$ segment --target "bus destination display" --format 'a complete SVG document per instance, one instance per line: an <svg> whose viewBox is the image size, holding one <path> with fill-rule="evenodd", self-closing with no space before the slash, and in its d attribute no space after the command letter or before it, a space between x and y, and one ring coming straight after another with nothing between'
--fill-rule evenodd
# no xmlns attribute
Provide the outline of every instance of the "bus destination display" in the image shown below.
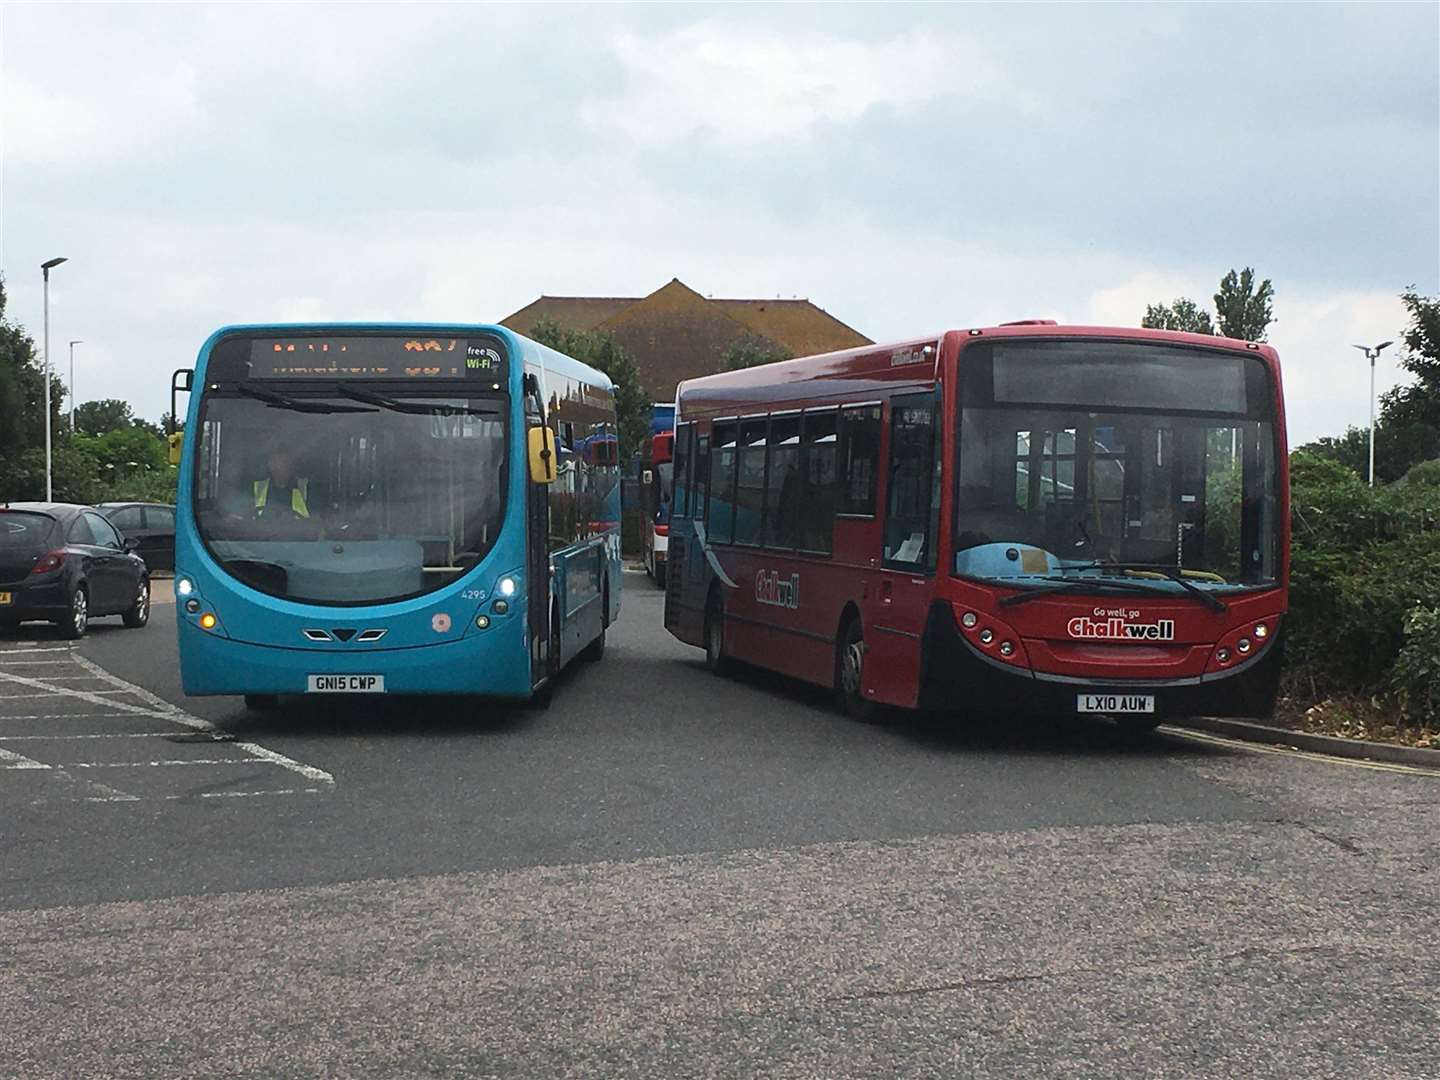
<svg viewBox="0 0 1440 1080"><path fill-rule="evenodd" d="M325 378L329 379L366 378L432 380L470 377L498 381L503 377L501 353L489 341L471 342L461 337L415 335L394 337L375 336L268 338L251 341L248 375L253 378Z"/></svg>

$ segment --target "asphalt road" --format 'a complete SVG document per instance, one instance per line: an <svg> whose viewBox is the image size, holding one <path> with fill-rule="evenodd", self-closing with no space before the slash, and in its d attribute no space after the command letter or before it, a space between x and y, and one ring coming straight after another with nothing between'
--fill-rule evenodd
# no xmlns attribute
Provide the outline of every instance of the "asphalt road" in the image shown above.
<svg viewBox="0 0 1440 1080"><path fill-rule="evenodd" d="M271 715L249 715L236 699L184 699L175 669L173 609L160 606L143 632L98 623L77 650L39 629L0 643L0 1076L1313 1076L1440 1077L1439 778L1254 751L1166 733L1131 742L1098 723L978 726L938 718L869 728L836 717L821 693L756 672L718 681L660 627L660 594L633 574L603 662L574 668L546 712L459 701L296 702Z"/></svg>

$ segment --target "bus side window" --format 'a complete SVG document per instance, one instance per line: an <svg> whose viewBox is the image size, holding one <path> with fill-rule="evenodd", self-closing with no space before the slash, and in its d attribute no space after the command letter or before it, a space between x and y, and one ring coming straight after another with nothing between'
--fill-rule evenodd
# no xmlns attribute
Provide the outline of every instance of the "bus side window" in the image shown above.
<svg viewBox="0 0 1440 1080"><path fill-rule="evenodd" d="M712 435L711 464L709 491L708 536L713 543L731 543L735 510L735 477L737 462L738 423L732 422L714 424Z"/></svg>
<svg viewBox="0 0 1440 1080"><path fill-rule="evenodd" d="M690 477L692 425L683 424L676 427L675 432L673 459L673 491L671 515L672 519L687 516L690 496L691 481Z"/></svg>
<svg viewBox="0 0 1440 1080"><path fill-rule="evenodd" d="M799 547L805 551L830 554L832 550L834 517L837 505L838 412L833 408L821 411L804 413L801 470L801 494Z"/></svg>
<svg viewBox="0 0 1440 1080"><path fill-rule="evenodd" d="M764 546L784 550L793 550L799 545L801 416L796 415L772 417L767 450L765 493L765 527Z"/></svg>
<svg viewBox="0 0 1440 1080"><path fill-rule="evenodd" d="M845 408L841 411L839 435L841 488L836 513L874 517L879 457L881 426L881 408L878 404Z"/></svg>
<svg viewBox="0 0 1440 1080"><path fill-rule="evenodd" d="M935 403L931 394L901 396L892 399L889 477L885 526L884 564L899 568L920 570L934 567L935 471Z"/></svg>
<svg viewBox="0 0 1440 1080"><path fill-rule="evenodd" d="M740 431L739 457L734 504L734 543L759 546L762 539L763 525L768 416L742 420Z"/></svg>
<svg viewBox="0 0 1440 1080"><path fill-rule="evenodd" d="M706 495L709 472L709 437L701 435L694 439L695 445L693 457L693 518L704 520L706 506Z"/></svg>

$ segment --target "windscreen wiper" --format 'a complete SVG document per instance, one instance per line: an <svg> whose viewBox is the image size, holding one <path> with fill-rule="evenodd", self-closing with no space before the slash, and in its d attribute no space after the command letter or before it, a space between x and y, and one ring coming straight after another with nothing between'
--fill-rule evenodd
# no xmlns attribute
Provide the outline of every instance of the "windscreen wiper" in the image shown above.
<svg viewBox="0 0 1440 1080"><path fill-rule="evenodd" d="M499 409L479 409L468 406L459 406L436 403L406 402L374 394L337 383L335 390L337 394L368 404L398 412L417 415L449 415L494 416L499 415Z"/></svg>
<svg viewBox="0 0 1440 1080"><path fill-rule="evenodd" d="M1109 591L1153 593L1155 589L1137 582L1119 582L1096 579L1079 579L1072 577L1046 576L1032 579L1058 583L1049 587L1030 590L1002 598L999 602L1000 606L1012 606L1028 602L1035 599L1064 593Z"/></svg>
<svg viewBox="0 0 1440 1080"><path fill-rule="evenodd" d="M243 383L237 383L235 388L238 393L264 403L271 407L282 408L298 412L319 414L371 412L375 410L324 402L296 400L255 388Z"/></svg>
<svg viewBox="0 0 1440 1080"><path fill-rule="evenodd" d="M1131 570L1162 574L1166 578L1179 584L1187 591L1198 597L1213 611L1220 613L1228 612L1228 605L1210 592L1199 587L1185 577L1181 568L1161 563L1129 563L1114 561L1097 561L1082 568L1093 568L1124 571Z"/></svg>

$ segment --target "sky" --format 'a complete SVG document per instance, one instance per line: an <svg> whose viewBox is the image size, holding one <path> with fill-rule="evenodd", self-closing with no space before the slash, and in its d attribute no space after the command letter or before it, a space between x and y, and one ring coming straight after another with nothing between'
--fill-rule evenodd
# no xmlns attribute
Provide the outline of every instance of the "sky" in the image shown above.
<svg viewBox="0 0 1440 1080"><path fill-rule="evenodd" d="M1352 344L1398 339L1406 323L1400 291L1440 294L1440 4L764 5L0 5L0 258L14 318L41 338L41 261L66 255L51 280L51 348L63 374L74 338L78 400L119 396L152 419L168 408L169 372L189 365L210 331L229 322L306 320L496 321L541 295L644 295L676 276L707 296L805 296L878 342L1019 318L1136 326L1147 304L1188 295L1207 303L1225 271L1250 265L1276 286L1271 341L1282 352L1291 445L1367 422L1368 368ZM1376 368L1380 390L1401 379L1393 347Z"/></svg>

